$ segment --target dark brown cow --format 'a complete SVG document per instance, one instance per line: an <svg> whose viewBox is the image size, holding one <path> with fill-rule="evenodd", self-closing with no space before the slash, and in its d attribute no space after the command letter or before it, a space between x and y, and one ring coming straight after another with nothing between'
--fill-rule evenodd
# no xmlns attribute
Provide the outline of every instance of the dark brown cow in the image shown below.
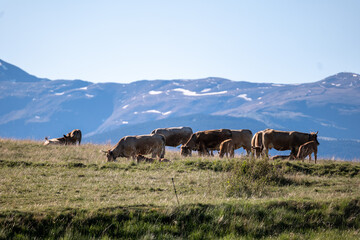
<svg viewBox="0 0 360 240"><path fill-rule="evenodd" d="M201 155L209 155L209 150L219 150L220 145L223 141L227 139L231 139L232 135L232 134L231 130L227 129L221 129L217 130L213 130L199 131L193 134L186 144L181 147L181 155L185 156L189 151L193 150L197 150L200 156Z"/></svg>
<svg viewBox="0 0 360 240"><path fill-rule="evenodd" d="M165 154L165 137L161 135L155 134L153 135L149 135L127 136L122 138L113 149L104 152L106 153L108 161L115 161L117 157L124 157L128 158L132 157L135 161L137 155L143 155L152 154L153 159L157 156L159 158L163 158Z"/></svg>
<svg viewBox="0 0 360 240"><path fill-rule="evenodd" d="M76 141L77 143L78 141L79 145L81 144L82 134L80 130L78 129L76 129L74 130L69 133L63 136L67 139L67 144L71 145L73 145L71 144L76 145Z"/></svg>
<svg viewBox="0 0 360 240"><path fill-rule="evenodd" d="M233 139L228 139L224 141L220 144L219 158L223 158L225 154L227 158L228 158L230 154L230 158L234 158L234 155L235 147Z"/></svg>
<svg viewBox="0 0 360 240"><path fill-rule="evenodd" d="M232 134L232 138L234 146L234 149L244 148L246 151L248 156L251 152L251 147L252 133L250 130L246 129L242 129L240 130L231 130Z"/></svg>
<svg viewBox="0 0 360 240"><path fill-rule="evenodd" d="M316 165L317 157L317 146L320 144L316 141L310 141L300 146L297 156L298 159L302 159L303 163L306 157L309 156L309 163L311 160L311 154L314 153L315 163Z"/></svg>
<svg viewBox="0 0 360 240"><path fill-rule="evenodd" d="M287 132L289 131L281 131L270 129L264 131L262 139L263 147L263 152L267 158L268 156L268 151L273 148L279 151L291 150L291 155L296 157L298 150L301 145L309 141L314 140L318 144L317 137L317 133L305 133L293 131Z"/></svg>
<svg viewBox="0 0 360 240"><path fill-rule="evenodd" d="M192 129L189 127L173 127L169 128L160 128L153 130L151 134L160 134L164 136L166 140L165 145L167 146L176 147L187 142L193 133Z"/></svg>

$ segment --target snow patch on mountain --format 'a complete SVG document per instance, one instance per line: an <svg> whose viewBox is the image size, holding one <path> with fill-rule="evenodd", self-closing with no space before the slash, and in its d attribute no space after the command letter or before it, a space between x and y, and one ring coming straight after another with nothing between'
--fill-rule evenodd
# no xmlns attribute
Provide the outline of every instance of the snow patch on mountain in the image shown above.
<svg viewBox="0 0 360 240"><path fill-rule="evenodd" d="M156 91L153 90L149 91L149 94L152 95L157 95L162 93L162 91Z"/></svg>
<svg viewBox="0 0 360 240"><path fill-rule="evenodd" d="M241 98L247 101L252 101L252 98L247 97L247 94L241 94L236 97Z"/></svg>
<svg viewBox="0 0 360 240"><path fill-rule="evenodd" d="M189 96L201 96L218 95L225 94L228 92L226 91L214 92L198 93L188 90L181 88L177 88L172 90L173 91L181 92L184 94L182 95Z"/></svg>
<svg viewBox="0 0 360 240"><path fill-rule="evenodd" d="M164 112L163 112L156 110L149 110L141 112L144 113L153 113L160 114L164 116L168 115L172 113L172 111Z"/></svg>

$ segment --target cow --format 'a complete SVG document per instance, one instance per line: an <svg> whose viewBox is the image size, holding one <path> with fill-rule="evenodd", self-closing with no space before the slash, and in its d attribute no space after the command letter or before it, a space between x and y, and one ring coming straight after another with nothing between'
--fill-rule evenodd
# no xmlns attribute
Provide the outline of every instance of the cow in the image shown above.
<svg viewBox="0 0 360 240"><path fill-rule="evenodd" d="M316 133L305 133L293 131L281 131L270 129L263 131L262 142L263 149L262 151L264 155L268 158L268 153L269 149L273 148L279 151L291 150L290 156L296 156L299 148L301 145L309 141L315 141L318 145L317 136L318 132Z"/></svg>
<svg viewBox="0 0 360 240"><path fill-rule="evenodd" d="M181 154L182 156L186 156L191 150L195 150L198 151L199 155L210 155L208 150L219 150L220 145L224 140L231 139L232 135L232 134L231 130L227 129L220 129L216 130L212 130L200 131L193 133L188 141L181 148Z"/></svg>
<svg viewBox="0 0 360 240"><path fill-rule="evenodd" d="M308 155L309 157L309 163L311 160L311 154L314 153L315 163L316 165L317 157L317 146L320 144L316 141L309 141L302 145L301 145L297 154L297 158L300 159L304 162L304 160Z"/></svg>
<svg viewBox="0 0 360 240"><path fill-rule="evenodd" d="M143 155L152 154L153 159L157 156L159 158L163 158L165 154L165 138L163 135L153 134L151 135L144 135L130 136L126 136L120 139L116 146L109 150L105 151L108 161L115 161L117 157L124 157L129 159L131 157L134 161L137 155Z"/></svg>
<svg viewBox="0 0 360 240"><path fill-rule="evenodd" d="M295 158L291 155L276 155L272 157L271 156L270 160L290 160Z"/></svg>
<svg viewBox="0 0 360 240"><path fill-rule="evenodd" d="M233 139L228 139L224 141L220 144L219 158L223 158L225 154L226 156L227 158L230 154L230 158L234 158L234 155L235 147Z"/></svg>
<svg viewBox="0 0 360 240"><path fill-rule="evenodd" d="M144 162L148 163L152 163L156 161L155 160L154 158L150 158L142 155L137 155L136 160L137 158L137 163ZM163 158L159 159L159 161L160 163L165 162L171 162L171 160Z"/></svg>
<svg viewBox="0 0 360 240"><path fill-rule="evenodd" d="M152 163L154 162L154 158L150 158L142 155L138 155L136 156L137 162L137 163L144 162L148 163Z"/></svg>
<svg viewBox="0 0 360 240"><path fill-rule="evenodd" d="M159 128L152 131L151 134L160 134L164 136L166 140L165 145L167 146L176 147L187 142L193 133L192 129L189 127L173 127L169 128Z"/></svg>
<svg viewBox="0 0 360 240"><path fill-rule="evenodd" d="M64 137L58 138L54 138L50 139L47 137L45 137L45 141L43 145L66 145L68 140L66 136L64 134Z"/></svg>
<svg viewBox="0 0 360 240"><path fill-rule="evenodd" d="M66 145L67 144L72 145L76 145L77 141L78 142L80 146L81 142L82 136L81 130L77 129L73 130L69 133L63 136L66 137L67 141Z"/></svg>
<svg viewBox="0 0 360 240"><path fill-rule="evenodd" d="M251 145L252 155L257 158L260 157L261 152L262 154L263 147L262 140L262 136L264 131L268 130L270 129L266 129L266 130L259 131L256 133L254 135L251 140Z"/></svg>
<svg viewBox="0 0 360 240"><path fill-rule="evenodd" d="M231 130L232 134L232 138L234 146L234 149L244 148L246 151L248 156L251 152L251 147L252 133L250 130L246 129L242 129L240 130Z"/></svg>

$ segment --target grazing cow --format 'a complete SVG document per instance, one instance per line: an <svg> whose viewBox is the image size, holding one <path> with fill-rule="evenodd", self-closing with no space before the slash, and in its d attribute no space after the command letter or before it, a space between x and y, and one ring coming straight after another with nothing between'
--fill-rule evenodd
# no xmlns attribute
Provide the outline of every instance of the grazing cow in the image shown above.
<svg viewBox="0 0 360 240"><path fill-rule="evenodd" d="M228 159L228 155L230 155L230 158L234 158L234 153L235 147L233 139L228 139L224 141L220 144L219 158L223 158L225 154Z"/></svg>
<svg viewBox="0 0 360 240"><path fill-rule="evenodd" d="M161 135L155 134L153 135L149 135L127 136L122 138L117 144L114 148L107 151L105 151L108 161L115 161L117 157L124 157L128 158L132 157L135 161L137 155L143 155L152 154L153 159L157 156L159 158L163 158L165 154L165 137Z"/></svg>
<svg viewBox="0 0 360 240"><path fill-rule="evenodd" d="M296 157L299 147L306 142L314 140L318 145L317 137L317 133L304 133L293 131L287 132L289 131L281 131L270 129L263 131L262 141L263 145L263 153L267 158L269 149L273 148L279 151L291 150L290 156L291 155Z"/></svg>
<svg viewBox="0 0 360 240"><path fill-rule="evenodd" d="M201 155L210 155L208 150L219 150L220 145L223 141L227 139L231 139L232 135L232 134L231 130L227 129L221 129L217 130L213 130L199 131L191 135L190 139L186 142L186 144L182 146L181 150L181 154L184 156L192 150L197 150L200 156Z"/></svg>
<svg viewBox="0 0 360 240"><path fill-rule="evenodd" d="M254 134L254 135L251 140L251 143L252 155L257 158L260 157L261 152L262 154L263 147L262 140L263 132L267 130L269 129L266 129L266 130L260 131Z"/></svg>
<svg viewBox="0 0 360 240"><path fill-rule="evenodd" d="M80 146L81 142L82 136L81 130L77 129L74 130L69 133L63 136L67 138L67 144L72 145L72 144L76 145L76 142L78 142Z"/></svg>
<svg viewBox="0 0 360 240"><path fill-rule="evenodd" d="M172 127L170 128L159 128L152 131L151 134L160 134L164 136L166 140L165 145L167 146L176 147L180 145L181 144L185 144L189 139L193 133L192 129L189 127Z"/></svg>
<svg viewBox="0 0 360 240"><path fill-rule="evenodd" d="M66 145L67 141L67 139L65 136L61 138L58 138L48 139L48 137L45 137L45 141L43 145Z"/></svg>
<svg viewBox="0 0 360 240"><path fill-rule="evenodd" d="M234 149L244 148L246 151L248 156L251 152L251 145L252 133L250 130L246 129L242 129L240 130L231 130L232 134L232 138L234 146Z"/></svg>
<svg viewBox="0 0 360 240"><path fill-rule="evenodd" d="M317 157L317 146L320 144L316 141L310 141L300 146L297 156L298 159L302 159L303 163L306 157L309 156L309 163L311 160L311 154L314 153L315 163L316 165Z"/></svg>

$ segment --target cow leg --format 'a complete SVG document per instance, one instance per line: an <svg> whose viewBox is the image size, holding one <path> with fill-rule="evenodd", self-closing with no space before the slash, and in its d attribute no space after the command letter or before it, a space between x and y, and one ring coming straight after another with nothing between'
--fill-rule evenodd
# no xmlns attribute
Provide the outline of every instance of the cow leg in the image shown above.
<svg viewBox="0 0 360 240"><path fill-rule="evenodd" d="M247 153L246 157L247 155L247 157L250 156L251 152L252 153L249 148L245 148L245 149Z"/></svg>
<svg viewBox="0 0 360 240"><path fill-rule="evenodd" d="M262 156L266 158L267 159L269 159L269 157L268 153L269 149L265 148L264 148L262 152Z"/></svg>
<svg viewBox="0 0 360 240"><path fill-rule="evenodd" d="M234 158L234 148L232 148L230 152L230 158Z"/></svg>
<svg viewBox="0 0 360 240"><path fill-rule="evenodd" d="M317 151L314 151L315 165L317 161Z"/></svg>

